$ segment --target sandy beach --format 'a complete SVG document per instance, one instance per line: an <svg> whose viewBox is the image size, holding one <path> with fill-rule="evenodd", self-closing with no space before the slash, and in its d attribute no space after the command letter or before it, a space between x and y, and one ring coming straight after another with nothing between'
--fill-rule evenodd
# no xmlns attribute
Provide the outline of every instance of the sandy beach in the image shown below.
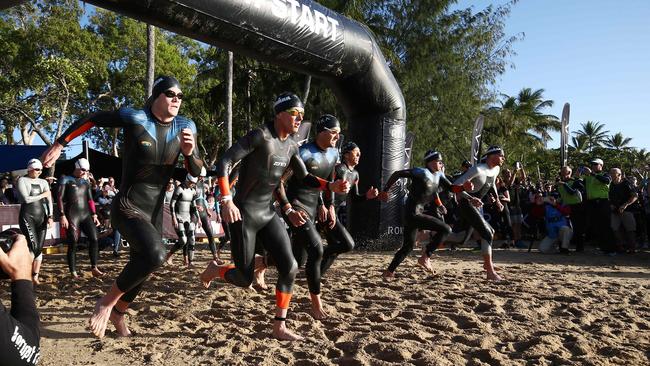
<svg viewBox="0 0 650 366"><path fill-rule="evenodd" d="M91 278L87 254L79 253L78 266L84 270L82 279L69 279L64 254L46 255L36 298L42 321L41 365L297 365L378 365L401 364L424 365L609 365L650 365L650 253L609 257L590 252L571 255L545 255L518 250L495 250L495 261L508 280L501 283L489 283L484 279L479 253L468 250L438 252L435 262L438 274L432 277L415 266L418 253L414 252L398 269L396 280L387 284L380 279L380 274L392 257L392 252L356 252L342 255L323 280L323 296L330 319L316 322L309 314L308 292L303 270L297 279L289 315L289 326L305 337L305 341L292 343L274 340L270 335L274 303L274 287L260 293L227 285L217 279L207 291L199 285L198 276L210 255L201 244L195 268L185 269L177 255L173 266L165 266L152 277L128 313L128 321L135 336L130 338L116 338L112 326L103 341L94 338L84 329L95 302L107 289L128 258L126 252L115 261L109 252L102 252L100 265L107 275L100 279ZM272 268L266 277L269 284L275 283L275 272Z"/></svg>

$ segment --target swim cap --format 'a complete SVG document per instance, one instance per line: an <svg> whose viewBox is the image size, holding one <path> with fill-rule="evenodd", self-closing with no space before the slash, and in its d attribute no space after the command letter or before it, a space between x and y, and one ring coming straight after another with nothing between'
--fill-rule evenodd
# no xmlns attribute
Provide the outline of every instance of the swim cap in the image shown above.
<svg viewBox="0 0 650 366"><path fill-rule="evenodd" d="M428 150L425 154L424 157L424 161L427 163L434 160L442 160L442 156L440 152L432 150Z"/></svg>
<svg viewBox="0 0 650 366"><path fill-rule="evenodd" d="M89 170L90 166L89 162L88 160L84 158L79 158L75 163L75 169L82 169Z"/></svg>
<svg viewBox="0 0 650 366"><path fill-rule="evenodd" d="M292 108L302 108L304 111L304 106L300 99L294 93L286 92L279 95L273 105L275 114L279 114L280 112L285 111Z"/></svg>
<svg viewBox="0 0 650 366"><path fill-rule="evenodd" d="M484 156L488 156L494 154L503 154L504 152L502 148L500 146L496 145L491 145L493 146L489 146L487 150L484 155Z"/></svg>
<svg viewBox="0 0 650 366"><path fill-rule="evenodd" d="M43 166L39 159L33 158L35 159L30 159L28 162L27 169L30 170L39 169L43 170Z"/></svg>
<svg viewBox="0 0 650 366"><path fill-rule="evenodd" d="M157 97L162 93L172 88L172 87L176 87L180 89L180 84L176 78L169 76L160 76L155 80L153 84L152 94L146 101L145 105L150 106Z"/></svg>
<svg viewBox="0 0 650 366"><path fill-rule="evenodd" d="M316 132L317 134L325 130L331 131L336 129L338 133L341 130L339 120L334 116L329 114L325 114L320 117L316 122Z"/></svg>
<svg viewBox="0 0 650 366"><path fill-rule="evenodd" d="M198 181L198 177L195 177L188 173L186 177L186 180L193 183L197 183Z"/></svg>
<svg viewBox="0 0 650 366"><path fill-rule="evenodd" d="M341 151L342 151L342 154L344 154L353 150L356 148L358 148L358 146L356 143L352 142L347 142L343 147Z"/></svg>

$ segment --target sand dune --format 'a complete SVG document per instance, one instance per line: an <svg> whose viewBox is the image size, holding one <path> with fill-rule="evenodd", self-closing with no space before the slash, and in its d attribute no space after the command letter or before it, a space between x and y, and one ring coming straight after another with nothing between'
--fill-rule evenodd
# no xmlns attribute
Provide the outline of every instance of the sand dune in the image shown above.
<svg viewBox="0 0 650 366"><path fill-rule="evenodd" d="M107 253L102 253L101 266L108 276L95 280L87 271L81 280L74 281L68 278L64 255L46 256L42 272L43 283L36 291L43 322L41 365L208 365L212 364L259 365L378 365L401 364L424 365L529 365L548 364L633 365L650 364L650 253L627 256L607 257L590 253L567 256L497 250L494 257L508 281L495 284L484 280L478 253L467 250L440 252L435 262L440 274L432 278L415 266L416 252L397 270L398 279L387 284L378 277L393 256L390 252L357 252L341 256L324 279L323 296L331 318L322 322L313 320L309 314L308 292L303 272L298 277L289 316L289 326L306 337L306 341L290 343L274 340L270 335L274 301L273 288L261 293L226 285L217 279L209 291L200 287L197 277L209 257L207 250L201 250L195 269L180 268L180 257L176 257L176 266L167 266L154 275L129 313L129 323L136 336L126 339L117 339L111 330L104 340L93 339L84 328L96 299L103 294L126 261L126 254L116 261ZM88 257L80 254L79 267L88 270ZM268 283L275 283L275 271L269 270Z"/></svg>

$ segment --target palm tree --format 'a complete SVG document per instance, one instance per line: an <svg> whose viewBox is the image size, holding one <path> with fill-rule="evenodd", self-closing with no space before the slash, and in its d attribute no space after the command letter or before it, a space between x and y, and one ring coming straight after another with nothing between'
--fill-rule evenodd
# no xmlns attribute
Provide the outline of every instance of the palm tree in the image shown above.
<svg viewBox="0 0 650 366"><path fill-rule="evenodd" d="M573 152L578 153L583 153L587 152L588 149L587 140L586 136L582 135L577 135L571 138L571 144L569 147Z"/></svg>
<svg viewBox="0 0 650 366"><path fill-rule="evenodd" d="M577 136L584 136L587 149L590 153L595 147L601 147L608 139L607 135L609 132L608 130L604 130L605 126L598 122L590 121L581 124L581 129L573 133Z"/></svg>
<svg viewBox="0 0 650 366"><path fill-rule="evenodd" d="M631 142L632 138L627 138L623 136L621 132L618 132L608 138L605 142L605 146L611 149L616 150L626 150L630 149L629 143Z"/></svg>

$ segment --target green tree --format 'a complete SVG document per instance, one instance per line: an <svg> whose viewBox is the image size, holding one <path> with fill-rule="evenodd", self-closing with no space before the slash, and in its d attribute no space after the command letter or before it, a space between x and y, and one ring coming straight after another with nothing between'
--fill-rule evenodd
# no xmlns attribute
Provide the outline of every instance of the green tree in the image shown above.
<svg viewBox="0 0 650 366"><path fill-rule="evenodd" d="M577 136L583 136L588 152L591 152L594 148L602 146L607 140L607 135L609 131L604 129L605 125L598 122L590 121L581 124L581 129L573 133Z"/></svg>

